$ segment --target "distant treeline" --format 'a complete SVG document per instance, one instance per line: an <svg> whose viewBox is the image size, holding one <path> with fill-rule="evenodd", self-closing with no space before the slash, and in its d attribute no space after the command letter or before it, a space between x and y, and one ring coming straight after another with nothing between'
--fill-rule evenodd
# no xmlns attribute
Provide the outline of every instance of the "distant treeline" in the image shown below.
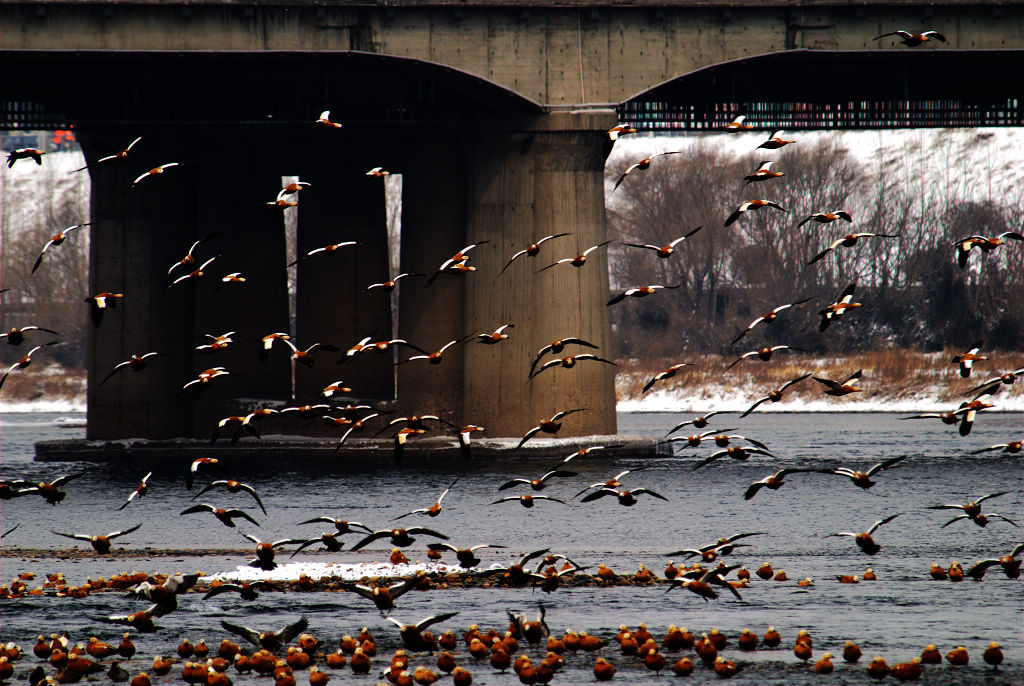
<svg viewBox="0 0 1024 686"><path fill-rule="evenodd" d="M842 353L898 346L933 351L985 340L988 348L1019 348L1024 338L1024 244L1014 240L986 254L973 249L966 269L958 266L953 243L973 234L992 236L1021 229L1022 188L1005 189L1006 197L981 202L968 190L969 180L955 174L901 173L897 165L873 164L870 171L831 136L772 151L761 150L739 157L707 138L678 154L656 157L648 170L631 173L607 202L610 238L629 243L665 244L702 224L703 229L679 245L674 256L661 260L651 251L616 244L611 256L612 288L656 284L682 287L614 306L613 323L618 356L637 359L672 358L684 353L729 353L764 345L789 344L816 353ZM855 301L864 304L821 334L817 311L838 299L845 288L856 281ZM760 326L734 347L730 343L752 320L775 307L805 298L810 302L786 311L770 326ZM814 264L807 264L834 240L853 233L897 234L898 238L864 237L851 247L839 247ZM743 201L764 198L780 204L788 213L767 207L748 212L727 228L723 222ZM786 176L744 185L744 181L765 159ZM797 225L810 214L846 210L854 220ZM634 159L612 157L605 171L609 189Z"/></svg>

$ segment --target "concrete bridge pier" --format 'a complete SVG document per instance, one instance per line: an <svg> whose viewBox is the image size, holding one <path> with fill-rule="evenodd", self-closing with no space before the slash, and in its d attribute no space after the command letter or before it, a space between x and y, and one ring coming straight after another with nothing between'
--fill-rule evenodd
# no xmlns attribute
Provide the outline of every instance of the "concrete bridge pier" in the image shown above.
<svg viewBox="0 0 1024 686"><path fill-rule="evenodd" d="M482 271L468 276L466 291L466 328L472 331L491 331L505 323L515 323L508 339L494 346L473 342L467 345L463 389L466 420L486 426L489 436L517 436L558 411L584 407L588 410L566 418L562 435L614 434L616 430L613 366L588 360L571 369L555 368L528 381L529 365L539 349L559 338L580 337L598 346L598 351L572 346L549 360L587 351L613 360L610 318L605 304L608 292L607 248L591 253L582 269L565 263L536 274L542 268L606 240L603 182L604 158L609 147L605 131L616 124L613 110L584 112L555 112L543 115L521 129L484 132L468 147L467 242L492 240L472 256ZM521 257L499 276L501 270L512 254L545 236L565 232L572 234L543 243L537 257Z"/></svg>
<svg viewBox="0 0 1024 686"><path fill-rule="evenodd" d="M87 437L95 439L141 436L160 438L192 434L192 410L168 389L179 388L192 372L191 358L179 351L191 348L194 305L192 298L169 297L163 278L152 276L183 255L195 233L198 196L180 190L194 185L194 170L178 169L161 179L148 179L130 192L132 181L144 169L178 158L175 143L167 137L147 143L146 153L98 165L86 172L91 174L90 295L106 291L125 295L105 312L100 326L90 328L89 345L88 424ZM122 149L131 141L121 129L91 129L82 125L76 132L87 159L94 160ZM115 365L135 354L141 355L155 350L169 356L153 359L147 369L135 373L124 369L100 386Z"/></svg>
<svg viewBox="0 0 1024 686"><path fill-rule="evenodd" d="M198 199L196 237L209 239L197 248L197 261L218 256L198 282L171 287L167 295L196 302L192 348L206 342L203 334L218 335L234 330L236 342L225 350L207 354L192 351L192 375L210 367L225 366L230 373L199 393L186 392L183 397L193 405L194 436L209 436L221 417L246 414L253 401L285 399L290 395L290 363L283 347L265 362L258 359L259 339L268 333L288 330L289 319L286 274L286 241L280 212L268 209L266 203L273 200L280 187L282 133L270 137L265 127L206 127L188 134L198 160L192 192ZM223 283L222 277L238 271L245 283ZM188 248L190 242L179 240L178 252Z"/></svg>
<svg viewBox="0 0 1024 686"><path fill-rule="evenodd" d="M346 136L331 143L319 142L320 154L301 166L301 178L314 185L302 193L298 210L298 255L302 256L314 249L351 240L358 241L359 245L340 248L332 254L319 253L297 264L297 344L302 350L318 342L341 347L340 353L322 351L315 354L316 364L310 368L297 366L297 397L302 403L316 402L321 390L333 381L343 380L358 398L389 400L395 397L393 354L368 352L340 365L336 364L347 349L367 335L377 341L391 338L390 298L380 289L359 295L369 284L383 282L389 279L384 180L365 176L365 171L377 165L373 151Z"/></svg>
<svg viewBox="0 0 1024 686"><path fill-rule="evenodd" d="M414 146L417 154L407 156L402 165L402 217L401 272L431 274L447 259L466 245L466 202L467 166L461 134L426 136ZM399 335L432 353L450 341L472 333L466 323L465 303L466 291L475 287L478 274L440 275L429 288L421 277L410 278L399 284ZM447 349L440 364L433 365L420 361L398 365L398 408L404 414L437 414L454 423L473 420L464 403L465 348L476 343L469 342ZM482 249L471 252L471 264L477 264Z"/></svg>
<svg viewBox="0 0 1024 686"><path fill-rule="evenodd" d="M218 419L240 411L235 398L287 398L289 374L286 366L259 365L252 340L272 331L287 330L287 293L284 278L284 241L280 218L268 213L263 204L274 197L280 181L263 182L246 172L267 163L237 128L224 138L209 130L200 136L195 129L166 127L144 137L130 157L90 168L92 184L90 289L94 293L105 291L125 294L89 336L88 438L95 439L135 436L161 438L210 434ZM128 143L122 130L108 132L81 127L77 131L88 160L97 159L123 148ZM187 273L211 257L220 255L198 280L168 287L167 270L185 255L194 240L210 237L194 251L198 264L174 270L171 280ZM233 373L199 394L180 391L200 370L221 365ZM220 334L235 329L237 344L209 356L194 352L204 333ZM100 382L121 360L153 351L164 353L138 373L122 370L101 387ZM187 163L145 179L132 189L132 180L145 170L174 160ZM209 154L227 138L239 144L230 156ZM237 271L247 278L245 284L221 285L221 276Z"/></svg>

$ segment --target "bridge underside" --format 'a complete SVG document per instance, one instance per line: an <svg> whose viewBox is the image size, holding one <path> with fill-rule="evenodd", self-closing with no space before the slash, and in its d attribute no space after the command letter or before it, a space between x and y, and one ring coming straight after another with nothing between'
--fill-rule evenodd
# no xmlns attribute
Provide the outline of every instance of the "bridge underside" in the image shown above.
<svg viewBox="0 0 1024 686"><path fill-rule="evenodd" d="M738 114L743 113L760 129L834 129L1014 126L1024 125L1024 98L1010 74L1019 74L1024 67L1024 50L915 50L905 49L864 51L795 49L729 61L679 76L624 101L618 108L619 120L643 131L718 130Z"/></svg>
<svg viewBox="0 0 1024 686"><path fill-rule="evenodd" d="M4 127L49 128L73 125L92 168L90 288L125 295L89 337L88 438L209 437L220 419L256 408L321 403L320 390L339 379L354 390L332 405L358 400L403 414L437 414L454 425L482 424L490 436L517 436L558 410L587 407L566 422L564 435L615 434L614 375L606 364L549 372L532 384L526 379L535 351L559 337L580 336L611 354L606 260L600 255L587 269L534 273L535 269L604 240L603 168L614 111L553 112L480 78L423 61L359 53L157 53L0 51L4 67L19 75L18 86L2 93ZM297 263L296 341L300 349L322 342L342 350L317 353L315 367L296 366L293 398L290 357L277 345L267 361L259 360L260 337L290 330L283 210L267 209L281 187L281 176L296 176L313 185L300 194L298 213L298 255L347 240L359 244ZM401 271L428 274L469 243L486 243L470 254L476 273L399 283L399 331L392 331L391 297L381 291L360 292L389 277L384 184L364 172L378 166L402 175ZM470 340L446 351L442 364L412 363L395 366L393 354L368 353L347 361L343 351L368 335L376 342L399 336L430 352L465 335L487 332L513 322L510 339L492 347ZM292 416L271 418L257 428L265 434L341 435L345 428ZM216 257L202 278L169 286L168 270L198 240L197 262ZM498 276L508 257L546 234L573 232L539 260L523 259ZM152 351L164 353L139 373L121 372L99 385L117 362ZM200 393L182 389L200 370L221 366L231 372ZM236 343L211 355L195 351L205 335L235 331ZM95 160L123 149L137 136L143 137L127 158L96 165ZM182 163L133 187L132 180L145 171L170 162ZM324 109L343 127L318 130L311 124ZM220 278L239 271L246 283L221 285ZM367 433L387 422L379 417Z"/></svg>

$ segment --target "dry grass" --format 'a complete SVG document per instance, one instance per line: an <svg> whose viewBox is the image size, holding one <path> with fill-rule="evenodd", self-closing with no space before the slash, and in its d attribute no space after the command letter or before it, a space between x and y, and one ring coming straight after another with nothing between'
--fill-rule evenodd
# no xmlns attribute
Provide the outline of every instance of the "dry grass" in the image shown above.
<svg viewBox="0 0 1024 686"><path fill-rule="evenodd" d="M41 367L34 364L23 370L15 371L7 378L0 393L0 401L9 402L21 402L70 400L84 400L87 376L85 369L70 369L55 365Z"/></svg>
<svg viewBox="0 0 1024 686"><path fill-rule="evenodd" d="M841 382L858 370L863 370L859 385L877 399L895 399L930 393L935 389L941 389L933 399L937 401L961 401L968 390L997 374L1021 366L1022 357L1020 352L989 353L991 360L976 363L971 376L965 379L959 376L957 365L950 362L951 357L961 351L934 353L900 349L888 349L868 352L824 357L786 351L777 352L768 363L754 357L745 359L728 371L723 370L737 358L714 355L690 356L668 362L666 366L684 361L694 364L679 370L673 378L657 382L653 388L671 392L682 392L700 388L736 388L762 389L766 393L792 379L807 373ZM640 398L645 383L664 368L635 360L619 360L616 389L619 398ZM821 398L822 386L815 383L804 383L793 387L790 392L797 398Z"/></svg>

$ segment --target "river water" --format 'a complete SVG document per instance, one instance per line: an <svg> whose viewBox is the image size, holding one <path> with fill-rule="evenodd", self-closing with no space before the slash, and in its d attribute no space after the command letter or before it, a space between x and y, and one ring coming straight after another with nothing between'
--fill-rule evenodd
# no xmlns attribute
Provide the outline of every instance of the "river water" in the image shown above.
<svg viewBox="0 0 1024 686"><path fill-rule="evenodd" d="M756 455L744 462L723 458L695 471L692 466L712 448L677 449L676 456L650 459L602 458L599 451L567 465L580 476L553 480L544 493L570 503L540 502L529 511L515 503L489 504L502 495L496 488L510 477L534 478L553 466L551 460L512 458L503 463L439 460L417 464L299 463L284 453L263 464L231 464L228 471L201 473L192 494L183 487L187 456L178 464L32 463L33 441L81 436L82 428L60 428L51 414L6 414L0 426L3 478L37 481L87 469L86 474L66 485L67 498L53 508L34 495L2 502L2 530L20 526L2 542L0 581L8 583L21 572L63 572L71 584L121 571L221 573L236 571L254 546L239 531L267 540L313 537L330 526L297 524L320 514L362 522L373 528L422 525L446 533L459 548L488 543L507 548L478 550L484 566L509 563L530 550L549 548L594 571L600 561L624 576L643 564L660 575L674 550L699 547L739 532L760 532L724 561L754 569L766 561L786 571L789 582L752 580L739 602L728 594L709 602L681 589L666 593L666 585L562 588L549 595L529 588L469 588L413 592L400 598L392 615L408 624L444 611L460 614L433 629L463 631L472 623L505 630L508 610L532 613L543 600L553 633L571 628L611 640L620 624L646 623L659 640L670 623L698 632L718 628L731 639L723 654L745 668L733 681L746 684L871 683L864 666L876 654L891 664L912 660L929 643L945 652L960 644L971 652L969 667L927 667L927 683L1024 684L1024 594L1020 583L993 567L981 582L933 582L928 566L1002 556L1022 540L1021 528L996 519L983 529L966 520L941 528L956 512L925 509L930 505L964 502L995 491L1011 491L982 505L1020 524L1024 499L1020 456L970 451L1022 437L1020 413L983 413L968 438L935 420L900 421L901 415L884 413L754 414L742 420L725 414L711 424L767 443L775 457ZM276 629L304 615L327 649L335 650L341 637L369 626L382 649L371 675L359 678L347 669L331 672L332 683L374 683L390 652L400 645L397 629L365 600L348 592L269 593L248 604L229 593L206 601L194 593L181 597L179 610L157 621L162 630L137 637L138 655L123 665L132 673L149 668L154 654L171 653L183 636L215 645L229 634L218 623L225 618L259 629ZM123 629L91 618L146 609L144 604L108 591L78 601L44 596L0 601L0 639L30 646L37 635L63 631L82 643L92 635L116 643ZM751 500L742 498L747 486L781 467L865 467L902 453L910 456L898 467L878 473L875 486L865 492L840 475L793 473L778 492L764 489ZM262 525L229 529L207 514L179 515L200 487L215 478L236 478L254 486L269 513L264 516L249 494L212 491L195 501L245 509ZM825 678L795 658L790 647L801 628L814 637L814 660L827 650L839 655L845 640L858 642L866 656L858 666L841 665ZM634 507L622 507L612 497L585 504L571 497L587 484L642 467L624 479L629 487L650 487L668 501L642 496ZM68 557L67 551L89 546L50 533L106 533L142 523L140 530L114 543L135 555ZM664 679L702 683L719 679L703 667L686 679L652 673L611 645L600 653L618 666L617 683L645 683ZM301 552L294 563L372 563L386 560L392 546L382 539L355 553ZM682 416L651 413L619 415L620 433L661 436ZM747 626L760 635L772 624L783 634L782 648L746 653L735 648L735 637ZM841 531L863 531L883 517L904 513L874 533L882 551L869 558L847 537L826 536ZM555 683L590 683L593 654L568 655ZM475 663L462 651L475 683L516 684L515 673L498 674L485 662ZM458 476L439 517L392 518L427 506ZM980 658L990 640L1002 644L1007 662L995 673ZM140 478L152 469L150 493L117 511ZM841 585L836 576L862 574L873 567L878 581ZM427 536L405 550L412 562L425 560ZM256 683L257 677L232 674L235 684ZM433 657L420 654L412 664L433 666ZM179 669L153 683L178 682ZM796 580L813 576L813 587L797 587ZM296 577L300 568L283 567L281 575ZM177 551L204 549L202 557ZM346 549L359 539L346 536Z"/></svg>

